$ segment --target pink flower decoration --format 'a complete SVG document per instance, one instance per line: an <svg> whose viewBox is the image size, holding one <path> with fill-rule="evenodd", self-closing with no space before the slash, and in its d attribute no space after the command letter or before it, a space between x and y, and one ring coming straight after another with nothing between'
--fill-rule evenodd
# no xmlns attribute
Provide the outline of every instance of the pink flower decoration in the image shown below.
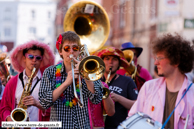
<svg viewBox="0 0 194 129"><path fill-rule="evenodd" d="M60 45L62 41L62 37L63 38L61 34L60 33L58 40L56 42L56 47L59 51L59 43Z"/></svg>

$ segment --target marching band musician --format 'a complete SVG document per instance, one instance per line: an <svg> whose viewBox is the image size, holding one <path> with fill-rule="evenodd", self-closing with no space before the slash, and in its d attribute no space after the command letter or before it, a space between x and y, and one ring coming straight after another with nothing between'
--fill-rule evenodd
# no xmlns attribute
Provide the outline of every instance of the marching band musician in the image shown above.
<svg viewBox="0 0 194 129"><path fill-rule="evenodd" d="M157 40L152 43L152 49L155 56L155 60L154 64L157 66L159 78L145 82L140 91L137 100L132 107L128 115L130 116L137 112L142 112L146 114L155 120L161 123L167 123L164 129L183 129L186 123L186 118L189 113L187 129L193 129L194 127L193 122L194 124L194 100L193 102L194 94L194 87L191 81L189 81L185 73L189 72L193 69L194 59L194 50L193 46L194 45L190 46L190 42L182 38L180 35L176 34L176 35L167 34L157 39ZM171 112L174 114L170 117ZM167 118L171 118L167 122Z"/></svg>
<svg viewBox="0 0 194 129"><path fill-rule="evenodd" d="M54 64L54 55L52 51L49 46L44 43L43 43L36 41L30 41L26 43L18 46L14 49L12 51L10 55L10 59L13 67L19 74L18 74L10 79L6 85L3 96L1 101L0 110L1 120L4 121L13 121L13 119L11 119L11 113L17 106L19 104L22 93L25 86L28 82L29 77L31 76L32 70L35 66L36 70L32 81L30 92L30 96L28 96L24 97L21 101L25 105L30 107L27 108L28 120L31 121L39 121L43 120L45 121L50 119L47 115L48 112L42 108L42 107L39 102L38 95L42 74L45 68L49 66Z"/></svg>
<svg viewBox="0 0 194 129"><path fill-rule="evenodd" d="M137 60L138 58L141 54L143 50L143 48L139 47L135 47L131 42L128 42L124 43L120 46L122 47L121 49L123 52L129 50L133 51L134 54L133 61L137 69L137 71L139 75L136 75L134 79L135 82L137 86L138 90L140 90L145 81L151 80L152 78L152 77L148 71L148 70L144 68L138 64L137 65ZM125 73L127 72L126 70L122 68L123 69L119 69L117 72L118 74L125 75L129 75Z"/></svg>
<svg viewBox="0 0 194 129"><path fill-rule="evenodd" d="M90 121L92 126L91 129L104 129L105 124L104 121L104 119L107 119L103 117L106 117L106 115L111 116L113 116L115 112L114 102L113 101L110 96L111 95L107 96L108 97L104 99L98 104L93 104L90 100L89 103L89 113L91 117ZM102 82L102 84L104 87L108 88L108 85L104 82Z"/></svg>
<svg viewBox="0 0 194 129"><path fill-rule="evenodd" d="M75 63L75 67L74 71L75 75L75 79L77 79L79 75L79 61L75 59L79 56L81 44L79 36L75 32L67 31L59 35L57 39L56 46L60 55L63 59L63 62L53 66L51 66L44 71L43 78L41 84L39 95L39 98L41 106L46 109L51 107L51 114L50 121L62 121L62 128L73 129L90 129L90 122L88 110L88 97L93 103L97 104L102 101L102 95L103 97L101 83L99 80L93 82L85 79L81 79L82 87L82 94L80 94L80 90L76 88L77 90L78 97L83 95L83 107L80 106L75 97L73 89L72 84L74 80L73 79L71 63L72 58L70 58L70 55L73 55L73 59Z"/></svg>
<svg viewBox="0 0 194 129"><path fill-rule="evenodd" d="M129 64L125 58L124 59L124 55L122 51L113 47L108 47L104 49L103 49L97 53L98 56L103 59L106 68L105 69L104 77L101 79L104 83L106 80L110 70L110 66L112 68L110 78L108 84L110 92L111 92L110 95L112 99L115 103L115 114L112 116L106 116L105 125L105 129L116 129L119 124L124 120L126 119L128 112L133 104L137 98L138 93L137 88L133 80L129 77L120 75L116 73L120 66L125 67L127 67Z"/></svg>

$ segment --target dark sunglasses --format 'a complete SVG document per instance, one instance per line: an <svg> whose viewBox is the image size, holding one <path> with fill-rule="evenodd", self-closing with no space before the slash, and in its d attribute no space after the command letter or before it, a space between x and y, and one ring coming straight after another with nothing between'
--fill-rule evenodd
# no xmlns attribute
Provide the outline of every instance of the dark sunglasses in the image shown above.
<svg viewBox="0 0 194 129"><path fill-rule="evenodd" d="M42 56L35 56L31 54L26 53L25 56L26 57L30 59L34 59L35 57L35 59L40 61L41 59L42 61Z"/></svg>
<svg viewBox="0 0 194 129"><path fill-rule="evenodd" d="M64 51L69 52L71 48L69 45L65 45L67 46L64 46L63 50L64 48ZM73 51L78 51L79 50L79 46L75 45L73 45L72 48Z"/></svg>

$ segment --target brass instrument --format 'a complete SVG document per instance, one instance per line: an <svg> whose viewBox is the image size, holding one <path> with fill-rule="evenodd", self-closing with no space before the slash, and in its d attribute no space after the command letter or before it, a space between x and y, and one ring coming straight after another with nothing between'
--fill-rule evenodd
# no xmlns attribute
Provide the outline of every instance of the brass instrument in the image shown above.
<svg viewBox="0 0 194 129"><path fill-rule="evenodd" d="M136 75L139 75L137 71L137 67L135 65L133 60L134 56L134 55L133 51L129 50L125 50L123 51L125 59L129 62L130 66L124 69L132 76L130 77L134 80Z"/></svg>
<svg viewBox="0 0 194 129"><path fill-rule="evenodd" d="M28 81L25 85L23 91L18 105L17 108L14 109L11 113L11 119L16 122L19 122L26 121L28 116L26 110L27 110L27 106L22 103L23 98L25 98L25 97L30 95L30 93L33 77L36 70L35 66L32 71L31 75Z"/></svg>
<svg viewBox="0 0 194 129"><path fill-rule="evenodd" d="M103 95L102 99L107 99L109 97L110 91L108 88L104 87L102 87L103 89Z"/></svg>
<svg viewBox="0 0 194 129"><path fill-rule="evenodd" d="M79 61L80 57L84 57L80 62L79 68L79 72L81 76L85 79L92 81L94 81L98 80L103 76L105 69L105 65L102 59L96 56L90 56L90 55L87 49L87 46L84 44L81 49L81 52L77 59L78 59ZM74 62L72 58L71 62L72 72L73 80L73 84L74 94L77 100L80 107L83 107L83 100L82 93L81 82L81 78L79 75L79 83L80 95L80 99L79 99L76 91L76 87L74 75ZM70 55L70 58L74 57L72 56L74 55Z"/></svg>
<svg viewBox="0 0 194 129"><path fill-rule="evenodd" d="M80 56L76 59L80 59L79 57L82 59L79 66L79 72L82 77L86 79L91 81L95 81L101 78L105 70L105 66L103 60L100 58L96 56L90 56L89 52L94 52L101 48L105 43L108 38L110 30L110 22L107 14L103 7L96 3L91 1L79 1L71 6L67 11L65 16L64 19L63 25L64 31L74 31L80 37L82 46L81 48L81 52ZM76 94L78 94L74 91L75 96L78 100L79 107L83 106L81 92L81 86L80 89L80 99L78 98ZM72 72L74 67L73 59L72 62ZM77 87L75 87L75 83L73 80L73 85L74 89Z"/></svg>
<svg viewBox="0 0 194 129"><path fill-rule="evenodd" d="M108 88L104 87L103 88L103 98L101 99L105 99L109 97L110 91ZM109 79L111 74L112 67L110 67L109 70L109 74L107 76L105 83L108 84L109 83ZM105 120L107 115L105 110L103 108L103 112L104 122Z"/></svg>
<svg viewBox="0 0 194 129"><path fill-rule="evenodd" d="M72 74L73 80L73 88L75 97L77 100L80 107L83 107L83 102L82 89L82 85L80 76L79 76L78 80L79 78L79 84L80 96L80 100L79 98L76 91L76 87L74 73L74 68L75 64L73 59L71 61ZM70 58L73 58L73 55L71 53Z"/></svg>
<svg viewBox="0 0 194 129"><path fill-rule="evenodd" d="M105 99L108 98L109 94L110 94L110 90L108 88L104 87L103 88L103 98L101 99ZM112 67L110 67L109 70L109 75L108 73L107 78L105 82L107 85L109 83L109 79L111 74Z"/></svg>
<svg viewBox="0 0 194 129"><path fill-rule="evenodd" d="M0 78L5 78L6 79L6 83L10 78L10 74L7 67L5 60L7 57L7 53L1 52L0 55Z"/></svg>
<svg viewBox="0 0 194 129"><path fill-rule="evenodd" d="M88 80L93 81L99 80L103 75L105 70L105 65L103 61L100 57L96 56L90 56L89 52L88 51L87 46L88 45L84 44L81 49L81 54L85 56L82 57L86 57L82 59L79 66L79 72L82 77Z"/></svg>
<svg viewBox="0 0 194 129"><path fill-rule="evenodd" d="M87 45L89 52L94 52L101 48L105 43L108 38L110 29L110 22L107 14L103 7L96 3L91 1L79 1L71 6L67 11L65 16L63 25L64 31L72 31L76 32L79 36L81 40L82 45L85 44Z"/></svg>

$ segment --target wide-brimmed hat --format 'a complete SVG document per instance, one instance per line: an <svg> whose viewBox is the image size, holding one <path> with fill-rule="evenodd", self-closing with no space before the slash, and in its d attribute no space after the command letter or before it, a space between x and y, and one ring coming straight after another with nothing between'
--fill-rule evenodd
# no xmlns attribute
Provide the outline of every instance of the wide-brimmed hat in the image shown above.
<svg viewBox="0 0 194 129"><path fill-rule="evenodd" d="M41 72L43 72L45 68L50 67L48 66L54 65L55 58L54 54L50 48L47 44L32 40L33 41L30 41L21 45L17 46L16 48L11 51L10 57L11 63L14 69L15 70L20 73L21 72L25 69L25 61L24 63L22 56L23 58L23 50L27 48L27 49L33 47L34 45L36 46L44 49L44 53L42 61L40 67Z"/></svg>
<svg viewBox="0 0 194 129"><path fill-rule="evenodd" d="M141 54L143 50L144 49L140 47L136 47L130 42L126 42L128 43L124 43L120 46L123 47L121 49L122 51L130 49L135 49L137 52L137 56L138 58L140 54Z"/></svg>
<svg viewBox="0 0 194 129"><path fill-rule="evenodd" d="M105 48L101 50L96 53L95 53L98 57L103 58L105 56L112 55L110 56L115 56L119 57L120 61L120 66L124 67L128 67L130 65L127 60L126 60L122 51L114 47L108 47L106 48Z"/></svg>

